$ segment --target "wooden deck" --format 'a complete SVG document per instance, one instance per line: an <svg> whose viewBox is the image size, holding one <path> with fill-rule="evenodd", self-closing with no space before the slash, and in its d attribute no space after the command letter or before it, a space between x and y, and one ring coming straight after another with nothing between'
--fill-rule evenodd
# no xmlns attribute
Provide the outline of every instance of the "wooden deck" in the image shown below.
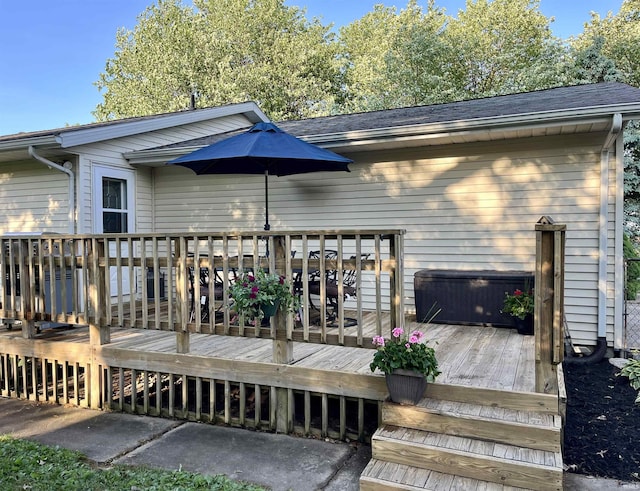
<svg viewBox="0 0 640 491"><path fill-rule="evenodd" d="M406 329L423 331L430 345L434 347L442 374L437 379L438 384L448 384L513 391L534 392L534 337L520 335L514 329L466 325L426 324L407 322ZM371 349L343 347L301 342L293 342L294 361L289 365L306 368L365 374L371 374L369 367L373 353ZM272 363L272 340L259 338L200 334L192 333L189 354L197 356L264 363ZM105 345L105 349L115 348L143 352L176 353L176 337L174 332L156 330L111 328L111 344ZM87 327L77 327L72 329L44 329L35 339L81 343L89 343L89 333ZM0 330L1 337L19 335L19 330ZM375 334L370 313L365 331L370 331L370 338Z"/></svg>
<svg viewBox="0 0 640 491"><path fill-rule="evenodd" d="M429 384L425 398L415 406L401 406L387 401L383 374L369 371L374 349L299 342L293 342L293 361L287 364L273 363L274 340L262 338L190 333L188 354L176 352L178 332L129 328L111 328L110 343L91 347L88 327L43 329L33 340L23 339L18 329L0 331L1 387L4 396L87 406L94 387L100 386L103 407L115 410L243 427L371 442L373 458L359 480L363 490L420 489L452 490L460 483L496 489L518 488L556 490L562 487L561 424L556 396L535 393L534 336L522 336L512 329L462 325L405 323L406 330L421 329L435 349L442 372L436 383ZM368 318L365 331L373 334L377 323Z"/></svg>

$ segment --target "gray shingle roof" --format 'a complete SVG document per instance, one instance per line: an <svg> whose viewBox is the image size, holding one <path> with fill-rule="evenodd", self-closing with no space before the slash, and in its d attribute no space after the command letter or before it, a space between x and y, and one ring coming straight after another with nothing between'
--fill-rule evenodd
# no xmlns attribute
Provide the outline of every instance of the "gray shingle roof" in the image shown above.
<svg viewBox="0 0 640 491"><path fill-rule="evenodd" d="M592 107L608 106L631 103L640 104L640 89L622 83L608 82L602 83L562 87L530 92L455 102L377 111L339 115L276 123L282 130L299 137L354 131L361 131L382 128L393 128L423 124L480 119L502 116L514 116L547 111L561 111ZM164 147L195 146L208 145L243 131L241 130L197 139Z"/></svg>

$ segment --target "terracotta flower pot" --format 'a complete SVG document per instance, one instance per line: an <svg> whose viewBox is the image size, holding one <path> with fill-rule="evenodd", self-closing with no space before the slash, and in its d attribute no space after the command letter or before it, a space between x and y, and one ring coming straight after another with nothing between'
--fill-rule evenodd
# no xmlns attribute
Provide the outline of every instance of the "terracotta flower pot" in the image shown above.
<svg viewBox="0 0 640 491"><path fill-rule="evenodd" d="M411 370L397 369L389 374L385 374L386 382L391 401L399 404L410 405L414 405L418 403L423 396L427 383L426 377L422 374Z"/></svg>

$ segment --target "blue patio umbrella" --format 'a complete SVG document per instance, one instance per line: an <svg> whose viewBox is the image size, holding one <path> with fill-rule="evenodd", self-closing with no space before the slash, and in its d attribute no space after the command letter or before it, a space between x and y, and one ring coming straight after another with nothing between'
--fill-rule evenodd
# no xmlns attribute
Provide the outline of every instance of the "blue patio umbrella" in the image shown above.
<svg viewBox="0 0 640 491"><path fill-rule="evenodd" d="M268 207L268 175L280 176L327 171L350 171L348 165L352 160L302 140L285 132L272 123L261 122L256 124L246 132L225 139L168 162L167 165L178 165L189 168L198 175L207 174L265 174L265 230L270 230Z"/></svg>

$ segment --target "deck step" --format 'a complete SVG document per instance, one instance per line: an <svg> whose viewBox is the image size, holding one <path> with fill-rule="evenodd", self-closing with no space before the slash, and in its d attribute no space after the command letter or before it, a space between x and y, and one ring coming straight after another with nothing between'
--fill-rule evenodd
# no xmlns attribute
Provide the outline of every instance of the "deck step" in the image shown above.
<svg viewBox="0 0 640 491"><path fill-rule="evenodd" d="M360 478L360 491L394 491L398 490L405 491L450 491L471 490L496 491L515 491L527 489L490 482L423 469L407 465L372 459L365 468Z"/></svg>
<svg viewBox="0 0 640 491"><path fill-rule="evenodd" d="M450 435L473 438L551 452L561 452L561 416L543 412L518 410L485 405L428 398L424 398L416 406L395 404L388 402L383 403L382 412L382 423L385 424Z"/></svg>
<svg viewBox="0 0 640 491"><path fill-rule="evenodd" d="M386 462L401 464L411 463L413 467L469 478L528 489L551 490L561 490L563 471L561 453L527 448L519 446L452 435L445 435L427 431L384 425L377 430L372 439L372 458Z"/></svg>

